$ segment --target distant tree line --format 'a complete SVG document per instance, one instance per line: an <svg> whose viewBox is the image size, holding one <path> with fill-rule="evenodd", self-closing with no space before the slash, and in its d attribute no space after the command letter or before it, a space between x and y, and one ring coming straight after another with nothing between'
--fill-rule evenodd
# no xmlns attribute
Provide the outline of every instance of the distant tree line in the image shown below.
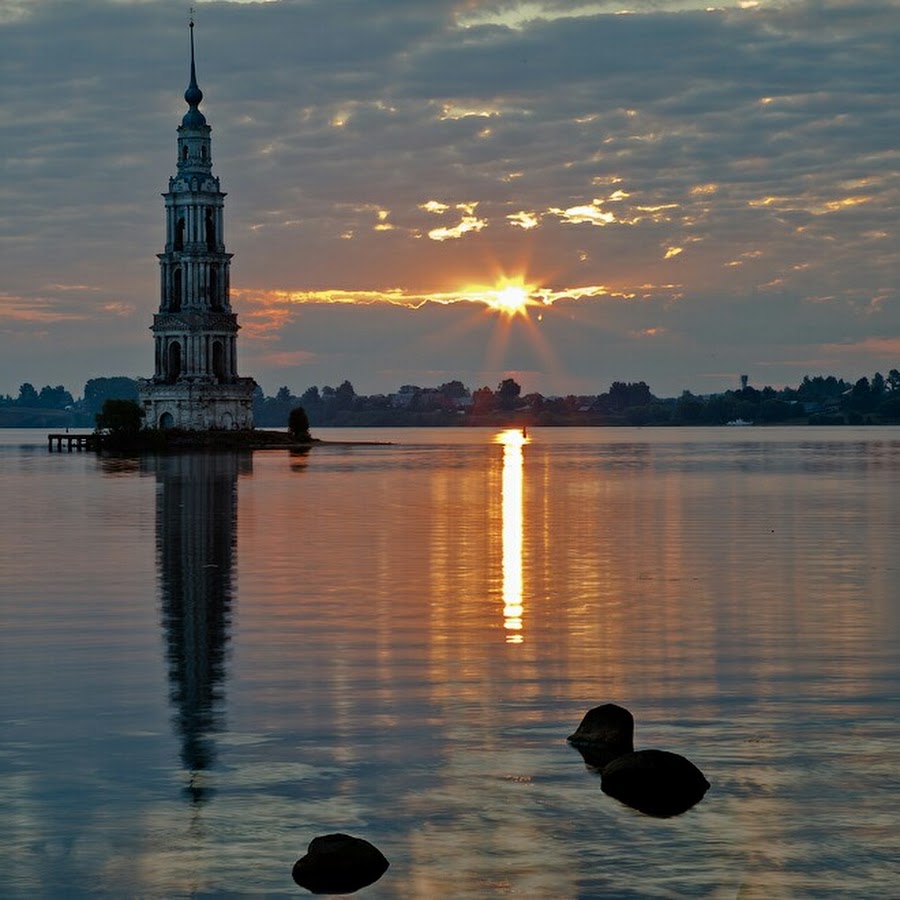
<svg viewBox="0 0 900 900"><path fill-rule="evenodd" d="M38 390L30 383L24 383L20 386L18 396L0 395L0 427L94 427L96 417L102 410L104 402L108 399L136 401L138 397L137 380L128 377L118 376L91 379L85 384L82 397L76 400L63 385L52 387L48 385Z"/></svg>
<svg viewBox="0 0 900 900"><path fill-rule="evenodd" d="M769 424L900 424L900 371L893 369L885 376L878 372L852 383L831 375L805 376L797 387L749 387L701 396L687 391L674 398L657 398L645 382L613 382L605 393L590 395L544 396L538 393L523 393L520 385L512 378L503 379L495 389L485 386L471 390L457 379L434 387L404 385L391 394L359 395L347 379L336 387L313 385L297 396L285 385L269 398L258 386L253 399L254 424L266 428L286 428L292 412L301 407L309 427L374 426L520 425L722 425L732 422ZM18 396L0 396L0 426L37 427L93 427L107 400L138 400L137 380L125 377L92 378L85 385L82 398L77 399L63 386L37 388L28 383L21 385Z"/></svg>
<svg viewBox="0 0 900 900"><path fill-rule="evenodd" d="M520 385L510 377L500 382L495 390L485 386L472 390L456 379L434 387L403 385L393 394L357 395L349 380L336 387L311 387L295 396L287 386L279 388L274 397L266 397L259 388L254 399L254 420L260 427L283 427L292 408L303 407L311 426L412 426L526 424L550 426L589 425L724 425L734 421L756 424L900 424L900 371L893 368L885 378L880 372L852 383L831 375L805 376L798 387L748 387L702 396L686 391L676 398L657 398L645 382L613 382L605 393L593 395L544 396L538 393L523 394Z"/></svg>

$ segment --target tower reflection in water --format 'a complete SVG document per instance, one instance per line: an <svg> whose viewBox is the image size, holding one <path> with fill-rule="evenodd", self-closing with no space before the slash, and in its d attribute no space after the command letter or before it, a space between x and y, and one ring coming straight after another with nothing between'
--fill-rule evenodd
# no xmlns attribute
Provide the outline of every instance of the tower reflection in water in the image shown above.
<svg viewBox="0 0 900 900"><path fill-rule="evenodd" d="M498 435L497 440L503 447L502 492L502 560L504 616L504 625L507 643L524 643L523 622L523 585L522 556L524 523L523 518L524 446L528 440L523 431L518 429L509 429Z"/></svg>
<svg viewBox="0 0 900 900"><path fill-rule="evenodd" d="M215 763L214 733L220 728L233 593L233 571L236 546L237 486L238 474L249 474L253 468L250 454L214 453L188 453L157 457L152 460L157 482L156 533L161 601L161 614L166 650L174 726L181 742L181 762L191 778L186 790L194 802L201 802L207 794L203 774Z"/></svg>

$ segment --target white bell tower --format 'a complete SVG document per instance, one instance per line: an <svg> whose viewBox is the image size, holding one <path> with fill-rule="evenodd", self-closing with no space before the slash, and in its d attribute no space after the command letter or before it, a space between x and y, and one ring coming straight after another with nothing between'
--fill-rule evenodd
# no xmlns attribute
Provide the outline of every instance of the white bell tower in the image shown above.
<svg viewBox="0 0 900 900"><path fill-rule="evenodd" d="M252 429L252 399L256 384L252 378L239 377L237 369L237 318L229 303L231 254L226 252L224 241L224 197L218 178L212 174L210 127L199 109L203 96L196 79L193 18L190 23L190 82L184 96L189 108L177 130L177 174L170 178L165 200L166 218L166 250L160 254L161 304L151 327L155 345L155 376L140 381L139 393L147 427L205 430Z"/></svg>

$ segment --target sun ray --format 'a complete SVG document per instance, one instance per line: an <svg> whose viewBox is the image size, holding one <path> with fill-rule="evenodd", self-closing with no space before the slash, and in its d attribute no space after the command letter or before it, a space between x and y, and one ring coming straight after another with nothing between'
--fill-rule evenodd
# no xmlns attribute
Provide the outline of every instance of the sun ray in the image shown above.
<svg viewBox="0 0 900 900"><path fill-rule="evenodd" d="M510 323L507 319L497 321L490 334L485 352L485 365L489 371L501 371L507 368L504 364L510 333Z"/></svg>

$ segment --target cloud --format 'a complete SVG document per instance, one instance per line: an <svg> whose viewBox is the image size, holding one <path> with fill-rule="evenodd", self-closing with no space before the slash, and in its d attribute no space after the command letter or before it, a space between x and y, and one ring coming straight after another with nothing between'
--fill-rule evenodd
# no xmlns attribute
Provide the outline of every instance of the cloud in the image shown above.
<svg viewBox="0 0 900 900"><path fill-rule="evenodd" d="M567 209L552 208L547 211L557 216L564 222L572 224L586 223L603 226L611 224L616 221L615 215L601 209L602 201L594 200L591 204L571 207Z"/></svg>
<svg viewBox="0 0 900 900"><path fill-rule="evenodd" d="M538 227L540 223L540 218L537 214L521 210L514 213L509 214L505 217L512 225L527 230Z"/></svg>
<svg viewBox="0 0 900 900"><path fill-rule="evenodd" d="M472 215L465 215L461 219L455 226L449 227L441 227L429 230L428 237L433 240L438 241L461 238L466 234L472 232L477 232L486 227L487 222Z"/></svg>
<svg viewBox="0 0 900 900"><path fill-rule="evenodd" d="M0 293L0 326L9 329L13 323L35 325L50 322L70 322L86 318L85 315L63 309L51 298L41 297L23 297Z"/></svg>

